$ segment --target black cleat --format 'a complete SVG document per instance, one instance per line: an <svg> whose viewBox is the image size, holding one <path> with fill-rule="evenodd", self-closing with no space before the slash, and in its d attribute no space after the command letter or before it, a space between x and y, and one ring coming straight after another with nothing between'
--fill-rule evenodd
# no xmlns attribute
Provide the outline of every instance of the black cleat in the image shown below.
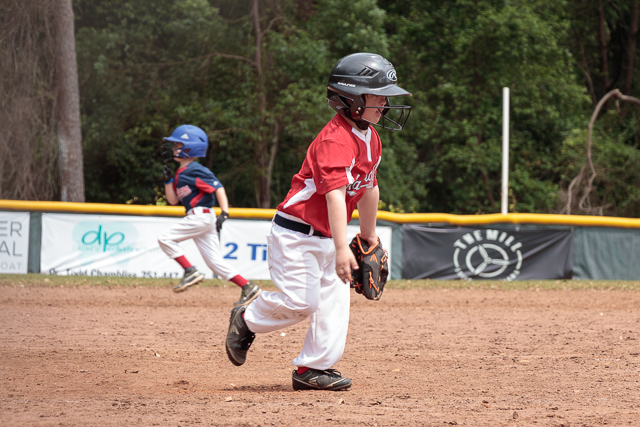
<svg viewBox="0 0 640 427"><path fill-rule="evenodd" d="M243 318L243 315L246 309L246 305L239 305L241 306L234 307L231 312L230 323L225 344L227 356L232 363L237 366L240 366L245 363L247 353L255 337L254 333L250 331Z"/></svg>
<svg viewBox="0 0 640 427"><path fill-rule="evenodd" d="M173 288L173 292L181 292L186 290L190 287L201 282L205 278L204 274L199 272L194 266L186 268L185 270L184 276L180 283Z"/></svg>
<svg viewBox="0 0 640 427"><path fill-rule="evenodd" d="M261 290L257 285L250 281L246 285L242 287L241 295L240 300L234 302L234 306L247 305L257 298L261 291Z"/></svg>
<svg viewBox="0 0 640 427"><path fill-rule="evenodd" d="M341 376L340 372L334 369L318 370L311 368L298 376L297 370L293 370L292 379L293 390L329 390L333 391L344 390L350 388L352 384L350 379Z"/></svg>

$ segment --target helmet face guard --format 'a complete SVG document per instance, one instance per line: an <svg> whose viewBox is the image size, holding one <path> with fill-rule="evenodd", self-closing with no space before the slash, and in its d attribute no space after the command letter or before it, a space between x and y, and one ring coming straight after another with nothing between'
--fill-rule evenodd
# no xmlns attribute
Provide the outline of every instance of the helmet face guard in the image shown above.
<svg viewBox="0 0 640 427"><path fill-rule="evenodd" d="M164 163L166 163L172 161L173 159L178 157L179 156L174 156L173 150L174 146L174 143L170 142L168 142L163 139L164 142L160 145L161 155Z"/></svg>
<svg viewBox="0 0 640 427"><path fill-rule="evenodd" d="M329 88L327 97L329 105L340 114L354 122L360 130L365 130L371 125L394 131L400 131L404 128L409 117L412 107L405 105L390 105L389 97L386 97L386 103L383 107L371 106L366 106L366 94L358 96L351 96L339 93ZM382 114L379 123L374 123L367 120L362 117L366 109L376 109Z"/></svg>
<svg viewBox="0 0 640 427"><path fill-rule="evenodd" d="M176 149L177 142L173 142L169 141L165 138L161 146L161 153L164 164L174 159L179 158L204 157L206 155L199 155L197 156L188 154L193 151L192 149L183 147ZM176 151L174 155L174 150Z"/></svg>
<svg viewBox="0 0 640 427"><path fill-rule="evenodd" d="M356 53L342 58L334 67L329 78L327 98L329 104L333 109L344 117L354 122L359 129L366 130L372 124L389 130L398 131L404 128L410 114L411 106L403 105L390 105L388 98L398 96L412 96L409 92L398 86L396 72L391 63L380 55L368 53ZM380 123L374 123L362 118L367 108L374 108L379 110L381 114ZM386 103L384 107L372 106L366 106L366 95L382 96L386 98Z"/></svg>
<svg viewBox="0 0 640 427"><path fill-rule="evenodd" d="M375 125L388 130L397 131L404 129L411 112L412 107L405 105L389 105L389 102L387 98L387 104L383 107L364 107L367 108L376 108L382 113L381 122L377 123L368 122L368 123ZM361 119L366 122L366 119Z"/></svg>

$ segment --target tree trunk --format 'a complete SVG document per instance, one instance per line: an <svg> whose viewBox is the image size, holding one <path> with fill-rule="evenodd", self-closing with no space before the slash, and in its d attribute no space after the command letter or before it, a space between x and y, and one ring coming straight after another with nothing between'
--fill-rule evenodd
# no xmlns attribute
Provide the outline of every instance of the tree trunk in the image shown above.
<svg viewBox="0 0 640 427"><path fill-rule="evenodd" d="M603 95L609 91L610 83L608 60L607 35L606 34L606 24L603 4L602 0L598 0L598 35L600 52L601 62L602 91Z"/></svg>
<svg viewBox="0 0 640 427"><path fill-rule="evenodd" d="M256 191L256 200L258 208L271 208L271 189L272 171L271 158L277 148L277 143L278 137L276 136L274 145L269 149L267 126L267 101L264 86L264 74L262 58L262 51L263 35L260 21L259 0L252 0L251 11L255 36L255 49L254 62L256 70L257 86L257 100L259 116L259 129L258 136L259 140L255 141L254 151L256 155L257 166L255 187ZM278 135L277 126L276 128L275 135Z"/></svg>
<svg viewBox="0 0 640 427"><path fill-rule="evenodd" d="M631 22L627 45L627 63L625 69L625 79L623 89L623 94L630 95L633 81L634 61L636 53L635 51L636 47L636 42L638 30L638 15L639 9L638 0L634 0L631 9Z"/></svg>
<svg viewBox="0 0 640 427"><path fill-rule="evenodd" d="M271 201L271 185L272 181L273 169L278 148L279 140L280 129L278 123L274 124L273 134L267 167L265 172L265 192L263 195L263 202L264 208L269 208Z"/></svg>
<svg viewBox="0 0 640 427"><path fill-rule="evenodd" d="M74 28L74 17L71 0L57 0L54 13L54 20L56 60L55 64L56 80L56 98L57 132L59 144L60 195L62 201L85 202L82 141L81 132L79 91Z"/></svg>

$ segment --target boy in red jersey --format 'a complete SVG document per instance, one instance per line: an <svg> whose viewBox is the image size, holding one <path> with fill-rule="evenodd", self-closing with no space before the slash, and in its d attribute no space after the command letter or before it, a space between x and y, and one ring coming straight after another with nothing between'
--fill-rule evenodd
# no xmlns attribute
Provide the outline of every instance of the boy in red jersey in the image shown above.
<svg viewBox="0 0 640 427"><path fill-rule="evenodd" d="M310 323L302 350L293 363L297 368L292 375L293 390L319 389L324 390L343 390L351 387L351 381L332 368L343 355L349 321L351 269L359 268L347 242L347 225L356 207L359 211L361 237L373 246L378 240L375 229L379 195L376 173L381 160L381 142L377 132L370 125L382 121L382 128L402 130L410 111L410 106L389 106L388 97L411 94L397 85L396 73L391 63L379 55L367 53L356 53L343 58L334 66L329 79L327 98L330 106L338 113L323 129L309 147L300 172L293 177L290 191L277 210L270 233L267 237L269 248L269 267L272 280L282 292L262 292L250 305L237 307L232 310L226 345L227 356L234 365L242 365L256 333L266 333L285 328L310 317ZM396 121L387 117L390 111L400 113Z"/></svg>

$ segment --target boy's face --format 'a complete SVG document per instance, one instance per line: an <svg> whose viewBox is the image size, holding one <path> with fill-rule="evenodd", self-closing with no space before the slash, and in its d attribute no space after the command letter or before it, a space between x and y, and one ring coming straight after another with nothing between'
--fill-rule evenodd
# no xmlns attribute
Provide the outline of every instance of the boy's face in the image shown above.
<svg viewBox="0 0 640 427"><path fill-rule="evenodd" d="M365 96L366 102L365 107L377 107L375 108L365 108L361 118L376 125L382 116L382 111L379 107L384 107L386 104L386 97L366 94Z"/></svg>
<svg viewBox="0 0 640 427"><path fill-rule="evenodd" d="M182 143L174 143L173 146L173 152L174 160L178 162L180 161L180 158L177 157L180 151L184 146L184 144Z"/></svg>

